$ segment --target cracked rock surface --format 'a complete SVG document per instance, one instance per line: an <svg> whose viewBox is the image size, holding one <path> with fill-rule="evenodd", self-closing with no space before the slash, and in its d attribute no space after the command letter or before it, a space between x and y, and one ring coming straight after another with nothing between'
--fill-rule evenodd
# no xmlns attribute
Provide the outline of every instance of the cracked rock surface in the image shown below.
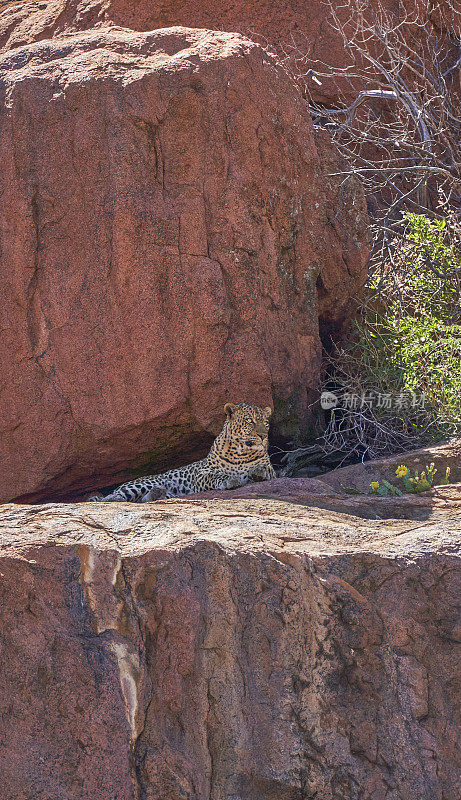
<svg viewBox="0 0 461 800"><path fill-rule="evenodd" d="M339 191L339 179L324 176L338 171L338 158L324 134L316 145L305 99L275 57L239 34L176 27L144 33L114 28L86 31L14 48L0 56L2 103L0 107L0 279L2 287L0 354L0 500L74 500L75 494L122 482L134 472L158 472L203 457L222 424L224 403L229 400L274 406L274 432L289 437L309 422L309 407L319 380L320 357L319 317L339 327L366 275L366 218L362 194L352 181Z"/></svg>
<svg viewBox="0 0 461 800"><path fill-rule="evenodd" d="M305 491L303 500L297 500L258 498L162 501L150 505L106 504L3 506L0 527L0 750L0 800L307 800L457 800L460 795L459 689L461 508L427 510L425 520L363 518L357 505L346 512L322 507L322 496Z"/></svg>

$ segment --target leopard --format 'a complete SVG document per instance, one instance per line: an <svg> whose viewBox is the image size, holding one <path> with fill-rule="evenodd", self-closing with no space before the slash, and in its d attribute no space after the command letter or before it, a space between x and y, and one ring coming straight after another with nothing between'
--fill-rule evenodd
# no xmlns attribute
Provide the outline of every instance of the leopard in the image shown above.
<svg viewBox="0 0 461 800"><path fill-rule="evenodd" d="M225 419L222 430L215 439L207 456L191 464L156 475L151 475L131 480L122 484L111 493L105 496L94 495L87 500L93 502L148 502L163 498L168 498L198 493L211 490L226 490L238 488L252 481L261 481L273 479L276 475L268 453L268 442L269 422L272 412L270 407L261 407L244 403L226 403L224 407Z"/></svg>

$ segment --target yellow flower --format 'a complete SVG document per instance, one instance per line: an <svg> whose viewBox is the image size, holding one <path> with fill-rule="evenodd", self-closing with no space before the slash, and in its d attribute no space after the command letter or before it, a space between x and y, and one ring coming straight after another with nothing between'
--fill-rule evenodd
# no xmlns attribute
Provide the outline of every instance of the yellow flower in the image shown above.
<svg viewBox="0 0 461 800"><path fill-rule="evenodd" d="M397 477L405 477L408 473L408 468L404 465L399 465L395 473Z"/></svg>
<svg viewBox="0 0 461 800"><path fill-rule="evenodd" d="M376 482L372 482L370 485L373 491L376 491L379 487L379 482L375 481Z"/></svg>
<svg viewBox="0 0 461 800"><path fill-rule="evenodd" d="M450 475L451 471L450 467L447 467L446 470L446 477L448 477Z"/></svg>

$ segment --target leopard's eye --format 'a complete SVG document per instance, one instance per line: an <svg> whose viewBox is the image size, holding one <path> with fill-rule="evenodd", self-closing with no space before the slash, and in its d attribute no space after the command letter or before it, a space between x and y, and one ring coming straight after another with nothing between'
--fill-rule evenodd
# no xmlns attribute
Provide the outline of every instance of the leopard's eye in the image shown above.
<svg viewBox="0 0 461 800"><path fill-rule="evenodd" d="M246 440L245 442L245 446L249 446L248 447L252 445L254 443L250 440Z"/></svg>

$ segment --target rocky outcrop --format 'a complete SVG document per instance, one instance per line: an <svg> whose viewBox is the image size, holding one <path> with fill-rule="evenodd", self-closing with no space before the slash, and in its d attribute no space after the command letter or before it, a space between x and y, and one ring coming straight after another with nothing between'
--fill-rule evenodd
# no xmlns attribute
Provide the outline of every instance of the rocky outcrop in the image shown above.
<svg viewBox="0 0 461 800"><path fill-rule="evenodd" d="M453 439L444 443L377 460L354 464L332 470L315 479L304 477L291 478L281 477L267 482L253 483L233 491L200 493L196 498L233 498L281 500L356 516L366 519L442 520L461 513L461 439ZM420 473L433 463L436 468L432 489L416 494L406 492L404 481L396 476L397 467L404 464L412 476L416 472ZM404 494L379 497L371 492L370 484L375 481L382 485L383 480L388 481ZM443 485L440 480L445 479L447 467L450 471L448 485Z"/></svg>
<svg viewBox="0 0 461 800"><path fill-rule="evenodd" d="M366 519L316 506L315 491L307 503L264 499L167 501L149 505L87 505L3 506L0 524L1 619L0 736L1 800L136 800L298 800L316 797L325 800L457 800L460 794L459 644L461 640L459 617L461 509L430 514L425 521ZM375 498L375 513L380 516L383 501Z"/></svg>
<svg viewBox="0 0 461 800"><path fill-rule="evenodd" d="M0 18L0 49L8 49L66 33L85 30L98 26L116 25L140 31L148 31L173 25L239 32L282 56L287 67L300 77L300 82L303 87L306 70L305 57L320 62L319 71L324 72L320 63L328 64L340 70L352 63L327 3L317 0L260 0L256 3L248 3L241 0L232 3L201 0L191 4L185 0L165 0L161 4L148 0L81 0L33 0L25 3L7 4L11 6ZM435 3L428 3L423 0L377 0L370 5L375 12L393 15L397 26L406 12L417 31L416 15L434 31L434 36L447 52L452 51L454 63L457 57L453 37L447 34L448 29L459 29L461 25L461 13L451 0L439 0ZM310 93L319 102L334 104L342 97L356 98L356 91L349 81L321 76L321 81L310 83ZM336 13L346 27L346 31L353 35L357 12L347 4L332 3ZM426 45L427 30L422 29L420 36L422 48ZM363 3L364 14L370 13L367 4ZM347 20L353 20L348 29Z"/></svg>
<svg viewBox="0 0 461 800"><path fill-rule="evenodd" d="M35 0L14 5L0 18L0 48L9 49L63 34L85 30L100 25L114 25L139 31L147 31L177 25L235 32L239 32L251 38L261 39L262 43L275 47L281 52L292 44L292 36L297 37L300 45L305 44L307 50L314 48L314 57L338 56L342 49L342 44L332 30L330 23L331 19L322 2L308 3L280 0L259 0L258 5L242 2L222 3L205 0L192 4L184 0L171 0L161 3L154 3L150 0L142 0L134 3L129 0Z"/></svg>
<svg viewBox="0 0 461 800"><path fill-rule="evenodd" d="M380 482L384 479L399 485L403 489L402 483L396 476L396 469L401 465L407 466L410 475L419 474L433 462L436 470L433 483L435 489L440 489L440 481L445 478L447 467L449 471L449 481L458 487L458 492L461 488L461 438L453 438L439 444L367 462L354 464L331 471L322 476L322 480L335 490L341 492L342 487L347 486L357 491L368 492L371 482L376 481Z"/></svg>
<svg viewBox="0 0 461 800"><path fill-rule="evenodd" d="M64 0L34 0L30 2L13 4L0 18L0 48L10 48L59 35L99 26L115 25L141 31L178 25L239 32L282 55L287 66L297 74L307 72L303 56L340 68L351 65L350 57L338 32L328 5L320 0L261 0L251 3L240 0L231 3L212 0L199 0L192 4L186 0L168 0L160 3L149 0ZM446 30L461 26L461 13L453 2L442 0L432 4L419 0L376 0L372 5L375 11L383 10L394 17L397 26L406 10L413 20L417 8L422 19L432 25L438 40L442 40L447 50L453 47ZM309 90L318 101L330 104L351 91L350 83L322 77L321 83L312 83ZM332 3L342 23L351 18L354 24L356 13L345 4ZM426 32L421 31L421 46L425 45ZM368 4L363 4L366 14Z"/></svg>
<svg viewBox="0 0 461 800"><path fill-rule="evenodd" d="M61 499L71 490L89 490L125 479L134 470L157 471L201 456L222 423L222 405L228 400L274 405L275 432L288 435L302 430L319 376L319 314L338 326L351 309L350 300L364 281L366 227L362 197L356 186L341 203L337 184L323 173L335 171L327 143L314 144L311 122L300 94L276 59L242 36L177 28L149 33L101 30L39 42L6 53L0 61L3 94L0 142L2 210L0 214L2 306L0 425L1 433L0 499Z"/></svg>

